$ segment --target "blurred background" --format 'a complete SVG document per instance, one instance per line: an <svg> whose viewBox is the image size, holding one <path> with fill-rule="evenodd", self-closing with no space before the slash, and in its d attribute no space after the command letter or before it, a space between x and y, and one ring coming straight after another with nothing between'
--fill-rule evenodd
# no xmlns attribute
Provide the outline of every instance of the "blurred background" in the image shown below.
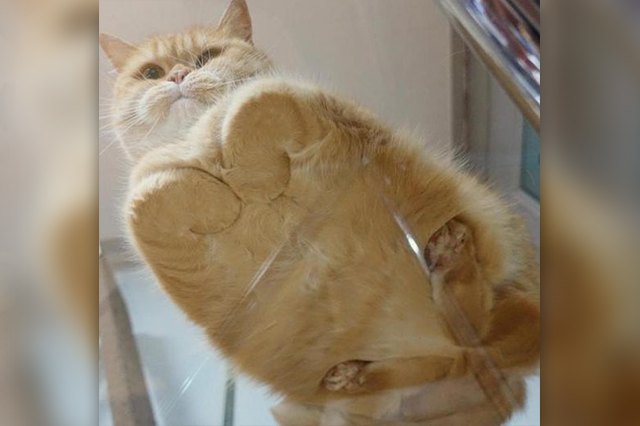
<svg viewBox="0 0 640 426"><path fill-rule="evenodd" d="M94 422L97 405L94 362L97 336L97 167L96 107L97 95L97 39L98 3L90 0L49 0L19 1L3 0L0 4L0 257L0 424L15 425L85 425Z"/></svg>

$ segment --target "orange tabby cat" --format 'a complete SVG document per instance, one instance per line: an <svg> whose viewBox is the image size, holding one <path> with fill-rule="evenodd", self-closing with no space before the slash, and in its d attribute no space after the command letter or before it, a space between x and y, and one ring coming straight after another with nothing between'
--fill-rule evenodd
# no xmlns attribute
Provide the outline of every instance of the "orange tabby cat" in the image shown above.
<svg viewBox="0 0 640 426"><path fill-rule="evenodd" d="M110 36L101 36L101 44L120 73L115 86L115 128L135 163L125 212L132 241L170 296L194 322L202 326L215 344L240 370L295 401L321 403L339 398L417 385L439 379L475 373L484 385L498 387L501 369L536 366L538 354L539 304L538 276L532 248L521 222L492 191L459 170L448 157L431 153L384 125L367 111L316 87L279 77L266 56L253 46L249 12L244 0L233 0L217 28L197 27L181 34L153 37L135 47ZM515 407L504 398L496 397L494 402L505 407L506 415Z"/></svg>

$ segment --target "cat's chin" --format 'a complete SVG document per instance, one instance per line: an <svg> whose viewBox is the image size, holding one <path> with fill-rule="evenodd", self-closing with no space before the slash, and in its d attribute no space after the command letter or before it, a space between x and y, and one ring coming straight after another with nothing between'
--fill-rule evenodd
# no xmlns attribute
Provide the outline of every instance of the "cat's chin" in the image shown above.
<svg viewBox="0 0 640 426"><path fill-rule="evenodd" d="M173 102L170 107L172 111L176 110L188 112L195 111L202 108L203 104L199 101L193 98L185 97L180 97Z"/></svg>
<svg viewBox="0 0 640 426"><path fill-rule="evenodd" d="M206 104L199 100L191 97L180 97L172 102L169 108L167 121L171 122L176 121L181 124L194 123L206 108Z"/></svg>

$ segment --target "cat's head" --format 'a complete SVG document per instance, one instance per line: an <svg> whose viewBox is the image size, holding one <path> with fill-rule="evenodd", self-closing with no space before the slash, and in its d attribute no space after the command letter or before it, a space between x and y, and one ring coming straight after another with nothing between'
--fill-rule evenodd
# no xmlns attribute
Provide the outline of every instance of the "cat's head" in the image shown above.
<svg viewBox="0 0 640 426"><path fill-rule="evenodd" d="M182 33L154 36L135 46L112 36L101 34L99 42L118 73L114 88L114 98L110 114L111 124L130 157L135 160L156 146L178 141L208 107L216 102L222 94L243 80L269 70L272 66L267 56L253 45L251 20L245 0L232 0L217 26L209 27L202 26L192 28Z"/></svg>

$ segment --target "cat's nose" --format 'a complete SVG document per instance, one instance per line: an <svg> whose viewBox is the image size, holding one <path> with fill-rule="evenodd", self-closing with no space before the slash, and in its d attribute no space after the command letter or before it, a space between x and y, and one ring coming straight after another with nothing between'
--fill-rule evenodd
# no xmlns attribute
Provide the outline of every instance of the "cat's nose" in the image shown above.
<svg viewBox="0 0 640 426"><path fill-rule="evenodd" d="M176 84L180 84L188 74L192 71L190 68L184 67L179 67L177 66L173 68L168 77L168 80L171 81L175 82Z"/></svg>

